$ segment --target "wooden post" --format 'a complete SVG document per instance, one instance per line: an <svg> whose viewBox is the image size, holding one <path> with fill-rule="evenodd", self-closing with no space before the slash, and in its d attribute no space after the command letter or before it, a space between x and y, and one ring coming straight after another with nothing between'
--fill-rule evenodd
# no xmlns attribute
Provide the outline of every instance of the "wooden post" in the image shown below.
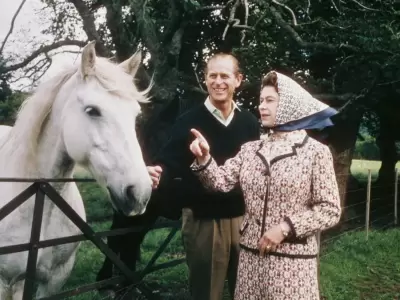
<svg viewBox="0 0 400 300"><path fill-rule="evenodd" d="M395 172L395 184L394 201L394 225L396 226L398 223L398 189L398 170L396 167Z"/></svg>
<svg viewBox="0 0 400 300"><path fill-rule="evenodd" d="M369 228L370 210L371 192L371 184L372 178L371 173L371 169L368 169L368 179L367 190L366 209L366 224L365 222L366 230L366 240L368 240Z"/></svg>

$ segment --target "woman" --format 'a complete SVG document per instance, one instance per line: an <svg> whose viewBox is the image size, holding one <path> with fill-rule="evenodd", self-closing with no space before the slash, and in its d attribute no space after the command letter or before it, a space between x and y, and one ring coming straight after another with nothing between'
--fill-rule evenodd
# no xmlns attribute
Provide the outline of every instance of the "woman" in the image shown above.
<svg viewBox="0 0 400 300"><path fill-rule="evenodd" d="M276 72L270 72L263 78L260 99L259 109L263 126L269 129L270 133L261 140L244 144L237 155L219 168L209 153L209 145L203 136L193 128L192 132L197 138L191 143L190 148L196 159L191 168L209 189L227 192L239 183L243 191L246 203L246 212L241 228L241 250L235 296L235 300L250 299L301 299L308 300L319 299L319 292L317 270L317 249L316 232L333 226L339 222L341 212L339 194L331 154L328 147L309 137L304 129L327 127L332 124L329 119L336 111L315 99L297 83L288 77Z"/></svg>

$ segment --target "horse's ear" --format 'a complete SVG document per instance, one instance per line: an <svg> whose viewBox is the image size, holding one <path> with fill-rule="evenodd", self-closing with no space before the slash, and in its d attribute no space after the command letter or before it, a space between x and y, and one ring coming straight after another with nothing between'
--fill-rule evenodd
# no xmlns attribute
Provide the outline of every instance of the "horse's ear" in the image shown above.
<svg viewBox="0 0 400 300"><path fill-rule="evenodd" d="M142 54L141 50L139 50L129 58L119 64L119 66L123 68L125 71L125 72L129 74L133 77L135 77L136 74L140 65L142 58Z"/></svg>
<svg viewBox="0 0 400 300"><path fill-rule="evenodd" d="M81 72L83 77L85 77L93 73L96 57L95 45L96 41L91 41L84 47L82 51L81 64Z"/></svg>

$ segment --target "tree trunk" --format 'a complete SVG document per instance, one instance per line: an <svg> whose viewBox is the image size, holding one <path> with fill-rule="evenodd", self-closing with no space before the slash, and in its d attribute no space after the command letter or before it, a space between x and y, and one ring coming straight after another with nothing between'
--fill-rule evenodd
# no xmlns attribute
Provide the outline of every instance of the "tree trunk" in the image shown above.
<svg viewBox="0 0 400 300"><path fill-rule="evenodd" d="M346 112L347 116L341 118L335 122L335 126L329 130L329 134L328 143L332 152L337 181L338 183L342 207L346 206L348 186L352 179L350 168L351 167L354 149L362 117L362 113L353 109L353 112Z"/></svg>
<svg viewBox="0 0 400 300"><path fill-rule="evenodd" d="M381 117L380 122L379 135L376 141L380 151L380 157L382 164L380 169L378 178L375 184L376 188L380 191L379 195L384 195L382 193L389 195L393 192L394 178L395 166L397 162L397 153L394 134L393 127L390 121L387 117Z"/></svg>

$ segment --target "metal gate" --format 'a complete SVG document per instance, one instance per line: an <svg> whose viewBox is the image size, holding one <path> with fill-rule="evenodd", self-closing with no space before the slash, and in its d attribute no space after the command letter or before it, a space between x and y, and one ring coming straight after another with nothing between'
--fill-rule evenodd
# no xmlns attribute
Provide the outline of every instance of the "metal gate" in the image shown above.
<svg viewBox="0 0 400 300"><path fill-rule="evenodd" d="M152 257L144 269L133 273L106 244L101 238L114 235L122 235L143 230L146 227L140 226L99 232L95 232L71 207L62 197L49 183L54 182L96 182L92 179L29 179L1 178L0 182L30 182L32 184L4 206L0 208L0 222L32 196L35 195L35 200L30 240L29 243L0 247L0 255L15 253L24 251L28 251L28 257L23 300L29 300L33 299L34 293L37 258L39 249L42 248L75 242L89 240L105 255L109 258L121 274L120 276L86 285L71 290L65 291L49 297L41 298L39 300L61 299L85 293L99 288L109 284L119 284L129 282L132 286L137 288L147 299L159 299L145 285L143 280L146 275L155 271L175 266L184 262L186 259L177 259L161 264L155 265L156 261L163 252L181 226L181 221L164 222L155 225L151 229L168 228L172 228L169 234ZM45 196L50 200L80 229L83 234L40 241L41 228Z"/></svg>

